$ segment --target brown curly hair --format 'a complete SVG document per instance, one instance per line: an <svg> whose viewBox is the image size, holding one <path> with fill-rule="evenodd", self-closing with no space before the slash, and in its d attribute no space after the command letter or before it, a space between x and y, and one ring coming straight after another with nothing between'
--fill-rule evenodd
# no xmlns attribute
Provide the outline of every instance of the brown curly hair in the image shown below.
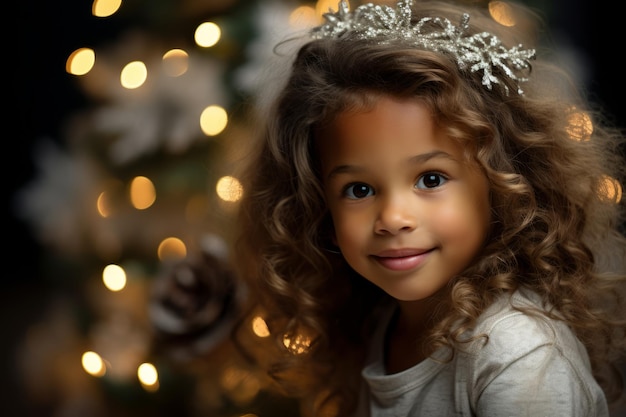
<svg viewBox="0 0 626 417"><path fill-rule="evenodd" d="M455 346L497 296L523 288L534 290L552 309L548 314L568 324L588 350L594 374L611 400L622 391L621 376L611 368L626 350L626 311L624 305L626 242L622 229L624 205L608 198L607 177L624 184L624 134L611 126L558 67L540 59L534 62L529 81L523 84L524 95L516 95L517 86L506 76L499 77L512 93L497 84L490 90L483 85L479 74L460 69L453 57L396 42L382 45L359 39L310 40L297 51L290 74L271 107L253 157L241 177L245 192L238 219L237 266L248 291L252 311L261 311L279 349L264 362L274 380L282 382L290 395L304 396L323 391L326 399L338 399L342 401L317 403L349 408L354 399L368 331L377 308L390 300L388 296L351 270L329 247L332 225L324 200L315 149L315 129L328 123L341 112L367 110L380 95L414 99L428 106L438 126L463 145L467 158L479 162L490 185L492 223L489 236L476 262L451 281L447 311L429 335L432 346ZM413 19L439 15L457 23L462 12L470 11L470 32L488 31L516 45L482 10L434 2L416 2ZM308 334L312 342L304 354L291 354L285 347L285 335L292 337ZM594 123L592 132L579 121L586 116Z"/></svg>

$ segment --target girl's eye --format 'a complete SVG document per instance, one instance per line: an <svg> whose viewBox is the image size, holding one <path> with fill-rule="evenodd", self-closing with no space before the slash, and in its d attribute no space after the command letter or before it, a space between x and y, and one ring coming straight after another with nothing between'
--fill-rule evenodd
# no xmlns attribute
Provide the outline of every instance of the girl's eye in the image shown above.
<svg viewBox="0 0 626 417"><path fill-rule="evenodd" d="M431 173L427 173L421 176L418 180L416 184L416 188L425 189L429 189L438 187L442 185L447 182L447 178L441 174L432 172Z"/></svg>
<svg viewBox="0 0 626 417"><path fill-rule="evenodd" d="M373 189L369 185L362 183L356 183L346 186L344 190L344 194L347 198L354 199L361 199L373 195Z"/></svg>

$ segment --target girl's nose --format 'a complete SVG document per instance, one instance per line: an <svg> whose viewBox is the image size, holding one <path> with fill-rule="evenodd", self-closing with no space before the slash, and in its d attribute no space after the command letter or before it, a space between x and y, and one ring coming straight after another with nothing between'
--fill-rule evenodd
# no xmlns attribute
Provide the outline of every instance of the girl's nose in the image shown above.
<svg viewBox="0 0 626 417"><path fill-rule="evenodd" d="M378 213L375 225L375 232L379 234L392 234L394 235L403 231L410 231L414 230L417 224L417 216L416 218L417 208L411 202L411 198L397 195L392 197L381 199Z"/></svg>

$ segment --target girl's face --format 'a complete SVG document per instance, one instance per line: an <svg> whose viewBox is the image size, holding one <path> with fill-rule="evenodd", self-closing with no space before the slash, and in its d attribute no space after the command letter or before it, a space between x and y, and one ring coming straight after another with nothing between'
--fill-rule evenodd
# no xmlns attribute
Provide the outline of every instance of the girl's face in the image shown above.
<svg viewBox="0 0 626 417"><path fill-rule="evenodd" d="M325 195L335 229L335 241L349 265L361 275L398 300L410 301L423 299L443 288L450 279L468 266L483 244L490 224L489 190L487 180L477 165L465 161L461 147L437 129L426 106L414 101L382 97L370 112L340 114L334 122L317 132Z"/></svg>

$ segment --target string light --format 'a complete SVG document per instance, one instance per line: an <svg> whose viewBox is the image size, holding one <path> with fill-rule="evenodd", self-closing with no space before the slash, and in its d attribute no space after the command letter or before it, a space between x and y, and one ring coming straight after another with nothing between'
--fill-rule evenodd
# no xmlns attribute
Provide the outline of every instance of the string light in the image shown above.
<svg viewBox="0 0 626 417"><path fill-rule="evenodd" d="M90 72L93 67L95 63L95 52L92 48L83 47L85 48L80 48L72 52L66 61L66 72L73 75L81 76L86 74Z"/></svg>
<svg viewBox="0 0 626 417"><path fill-rule="evenodd" d="M104 362L100 356L96 352L88 351L82 354L81 363L84 370L89 374L93 376L99 377L104 376L106 372L106 368Z"/></svg>
<svg viewBox="0 0 626 417"><path fill-rule="evenodd" d="M187 250L186 246L182 240L178 238L174 237L168 237L159 244L157 253L160 260L171 259L181 259L185 258L187 254Z"/></svg>
<svg viewBox="0 0 626 417"><path fill-rule="evenodd" d="M197 28L195 32L194 37L196 44L202 47L206 48L214 46L220 40L221 34L221 30L219 26L213 22L205 22L200 24Z"/></svg>
<svg viewBox="0 0 626 417"><path fill-rule="evenodd" d="M92 12L93 16L100 17L107 17L112 15L118 11L122 3L122 0L94 0L92 7Z"/></svg>
<svg viewBox="0 0 626 417"><path fill-rule="evenodd" d="M217 105L210 105L203 110L200 119L200 125L203 132L208 136L215 136L223 131L228 123L228 115L225 109Z"/></svg>
<svg viewBox="0 0 626 417"><path fill-rule="evenodd" d="M123 268L118 265L110 264L104 268L102 276L104 285L110 290L115 292L123 289L126 285L126 274Z"/></svg>
<svg viewBox="0 0 626 417"><path fill-rule="evenodd" d="M232 176L224 176L219 179L216 185L216 191L218 196L224 201L231 202L235 202L241 199L243 192L243 188L241 184L238 179Z"/></svg>
<svg viewBox="0 0 626 417"><path fill-rule="evenodd" d="M137 176L131 181L129 193L131 202L134 207L139 210L143 210L148 208L153 205L156 199L156 193L154 185L151 180L144 176Z"/></svg>
<svg viewBox="0 0 626 417"><path fill-rule="evenodd" d="M120 76L120 82L122 86L128 89L135 89L143 85L146 81L148 72L145 63L138 61L132 61L125 66L122 70Z"/></svg>

